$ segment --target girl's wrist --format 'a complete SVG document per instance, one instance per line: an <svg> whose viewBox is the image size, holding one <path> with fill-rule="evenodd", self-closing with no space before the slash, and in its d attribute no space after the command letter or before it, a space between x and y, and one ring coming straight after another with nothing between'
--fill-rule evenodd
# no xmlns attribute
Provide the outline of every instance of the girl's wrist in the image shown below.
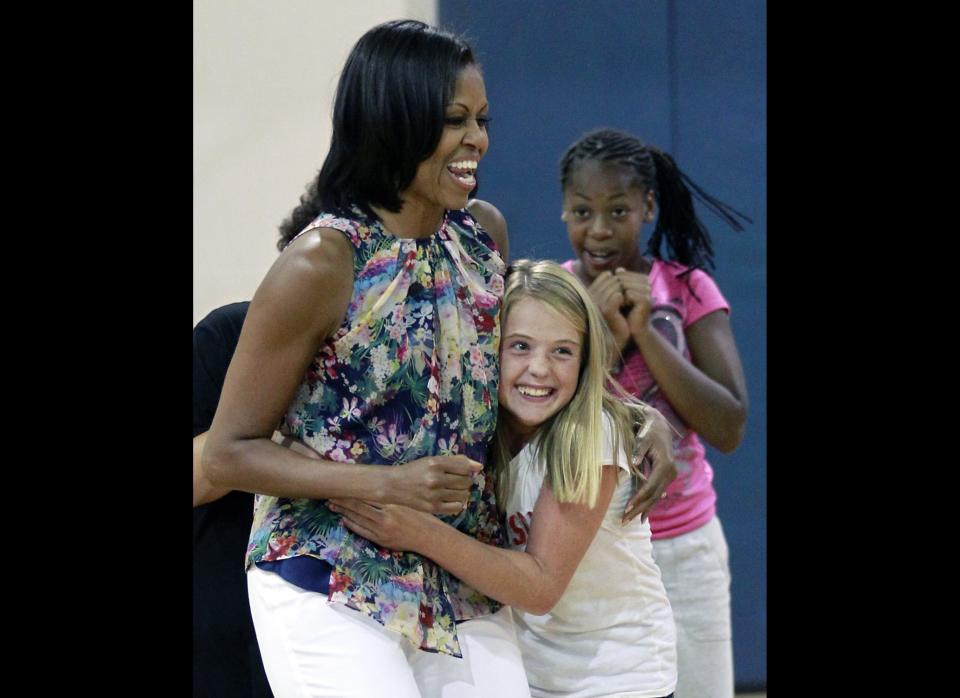
<svg viewBox="0 0 960 698"><path fill-rule="evenodd" d="M606 322L614 341L615 346L618 351L622 351L629 341L631 337L631 329L629 324L622 315L615 321L605 317Z"/></svg>
<svg viewBox="0 0 960 698"><path fill-rule="evenodd" d="M642 323L631 324L631 334L638 347L643 348L650 340L656 331L653 327L649 317Z"/></svg>
<svg viewBox="0 0 960 698"><path fill-rule="evenodd" d="M431 553L430 542L435 539L439 529L432 528L436 525L443 526L449 525L439 519L434 515L423 512L417 512L422 519L414 530L411 542L410 551L424 556L430 557Z"/></svg>

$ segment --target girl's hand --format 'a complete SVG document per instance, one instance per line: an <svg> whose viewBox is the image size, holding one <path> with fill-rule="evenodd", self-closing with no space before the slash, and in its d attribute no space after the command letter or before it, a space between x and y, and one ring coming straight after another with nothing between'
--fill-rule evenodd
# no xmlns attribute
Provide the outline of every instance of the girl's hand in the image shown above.
<svg viewBox="0 0 960 698"><path fill-rule="evenodd" d="M642 484L627 504L622 520L622 524L627 524L640 513L642 522L649 517L649 511L662 499L666 496L666 489L678 474L673 459L673 444L674 430L664 416L653 407L645 406L644 413L646 422L638 434L634 452L641 460Z"/></svg>
<svg viewBox="0 0 960 698"><path fill-rule="evenodd" d="M624 304L630 308L625 318L631 335L636 336L648 330L648 323L651 306L651 292L649 276L641 273L629 271L619 267L614 276L623 288Z"/></svg>
<svg viewBox="0 0 960 698"><path fill-rule="evenodd" d="M397 551L407 551L418 552L419 544L429 532L431 525L444 524L432 516L401 505L380 505L370 502L356 499L328 500L328 505L331 511L342 515L344 525L350 530L386 548Z"/></svg>
<svg viewBox="0 0 960 698"><path fill-rule="evenodd" d="M630 329L626 317L620 309L627 301L623 291L623 287L617 277L608 270L598 275L588 288L588 293L597 306L607 323L614 337L618 351L622 350L630 338Z"/></svg>

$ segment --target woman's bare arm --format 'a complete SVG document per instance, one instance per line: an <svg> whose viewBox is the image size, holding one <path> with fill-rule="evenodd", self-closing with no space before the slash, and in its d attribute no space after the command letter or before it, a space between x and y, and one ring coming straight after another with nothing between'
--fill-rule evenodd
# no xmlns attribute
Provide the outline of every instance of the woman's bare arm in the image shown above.
<svg viewBox="0 0 960 698"><path fill-rule="evenodd" d="M353 250L348 240L338 231L321 229L304 234L279 256L252 299L202 454L202 471L213 487L297 498L363 497L377 501L399 503L435 513L457 514L461 511L472 483L472 475L482 467L464 456L423 458L401 466L360 465L314 460L273 442L270 437L292 399L321 343L335 332L342 322L353 291Z"/></svg>

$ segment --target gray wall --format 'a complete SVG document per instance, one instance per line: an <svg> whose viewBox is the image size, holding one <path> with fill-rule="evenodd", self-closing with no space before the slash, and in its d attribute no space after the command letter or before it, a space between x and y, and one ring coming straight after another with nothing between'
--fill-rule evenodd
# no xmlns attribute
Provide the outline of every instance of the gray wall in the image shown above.
<svg viewBox="0 0 960 698"><path fill-rule="evenodd" d="M718 510L730 545L736 683L741 688L766 686L766 5L760 0L695 1L561 0L438 0L438 23L468 35L483 65L492 117L491 148L480 170L480 197L493 202L506 216L511 232L511 257L568 258L569 246L562 223L557 163L564 149L584 131L603 125L623 128L670 152L685 172L705 190L750 216L754 222L744 233L734 233L706 211L701 213L713 236L717 267L715 277L732 307L731 320L747 376L750 404L747 434L741 446L727 457L708 447L718 493Z"/></svg>

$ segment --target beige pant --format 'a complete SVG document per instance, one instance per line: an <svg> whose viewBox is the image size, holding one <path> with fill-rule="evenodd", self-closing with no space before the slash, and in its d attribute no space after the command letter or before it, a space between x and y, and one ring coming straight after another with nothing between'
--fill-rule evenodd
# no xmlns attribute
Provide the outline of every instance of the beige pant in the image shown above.
<svg viewBox="0 0 960 698"><path fill-rule="evenodd" d="M653 556L661 571L663 581L673 612L677 636L678 678L674 698L732 698L734 690L730 600L730 576L727 545L719 519L715 517L701 528L673 538L653 540Z"/></svg>

